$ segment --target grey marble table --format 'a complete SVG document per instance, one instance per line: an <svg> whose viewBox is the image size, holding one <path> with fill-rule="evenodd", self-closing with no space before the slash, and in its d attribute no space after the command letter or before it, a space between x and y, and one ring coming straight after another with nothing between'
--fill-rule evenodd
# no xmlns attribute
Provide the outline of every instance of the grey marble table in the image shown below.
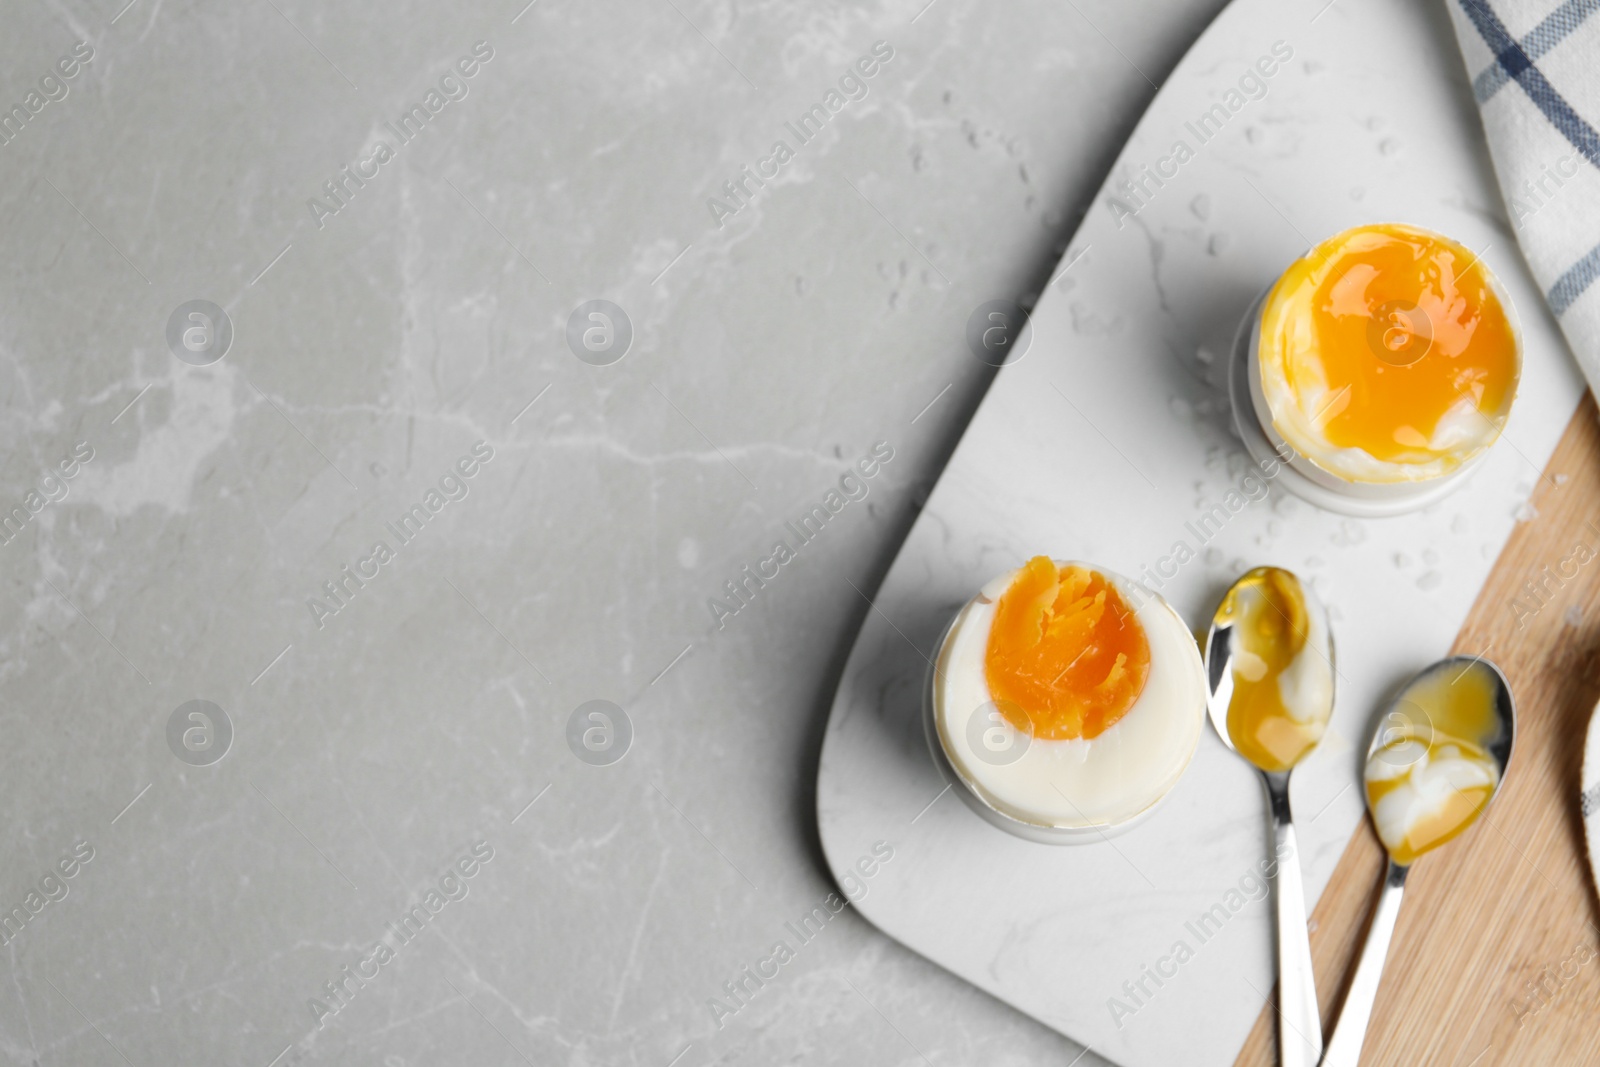
<svg viewBox="0 0 1600 1067"><path fill-rule="evenodd" d="M968 315L989 299L1026 299L1043 284L1126 132L1221 1L835 4L678 1L403 4L55 0L8 4L0 37L0 783L0 1062L19 1064L608 1064L1066 1064L1079 1049L906 951L842 906L817 846L813 784L828 701L871 594L991 376L962 339Z"/></svg>

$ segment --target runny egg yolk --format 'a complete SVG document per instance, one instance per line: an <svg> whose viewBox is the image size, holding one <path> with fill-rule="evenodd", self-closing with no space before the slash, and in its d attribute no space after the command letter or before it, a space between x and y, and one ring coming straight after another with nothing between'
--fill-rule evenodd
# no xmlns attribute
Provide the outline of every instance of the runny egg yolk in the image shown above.
<svg viewBox="0 0 1600 1067"><path fill-rule="evenodd" d="M991 698L1013 727L1041 740L1094 739L1122 718L1142 693L1150 670L1150 647L1144 627L1113 584L1098 572L1079 566L1059 566L1047 557L1037 556L1021 568L997 602L985 653L985 675Z"/></svg>
<svg viewBox="0 0 1600 1067"><path fill-rule="evenodd" d="M1216 624L1231 626L1232 693L1227 712L1228 735L1242 756L1262 770L1273 772L1291 769L1321 740L1332 708L1331 673L1327 652L1310 644L1312 623L1300 583L1292 573L1278 568L1263 567L1253 570L1232 587L1216 614ZM1303 661L1303 657L1320 657L1320 661Z"/></svg>
<svg viewBox="0 0 1600 1067"><path fill-rule="evenodd" d="M1365 775L1368 801L1381 840L1396 863L1404 866L1466 830L1488 804L1499 781L1498 764L1486 747L1495 740L1499 726L1494 708L1499 688L1495 673L1478 662L1463 669L1452 665L1428 674L1412 684L1390 712L1384 726L1385 743L1368 758Z"/></svg>
<svg viewBox="0 0 1600 1067"><path fill-rule="evenodd" d="M1274 342L1281 370L1309 425L1334 447L1359 449L1384 462L1415 463L1448 450L1453 442L1497 436L1496 422L1508 407L1519 376L1518 344L1514 327L1480 258L1463 246L1427 231L1395 223L1357 227L1329 239L1289 267L1268 297L1263 314L1263 334Z"/></svg>

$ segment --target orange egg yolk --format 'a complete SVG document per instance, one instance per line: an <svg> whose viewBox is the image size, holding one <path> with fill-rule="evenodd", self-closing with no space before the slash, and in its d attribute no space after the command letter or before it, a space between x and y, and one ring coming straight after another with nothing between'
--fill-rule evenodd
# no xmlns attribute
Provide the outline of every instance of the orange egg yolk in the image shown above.
<svg viewBox="0 0 1600 1067"><path fill-rule="evenodd" d="M1413 227L1385 224L1360 227L1330 238L1288 269L1268 297L1267 310L1287 302L1299 309L1281 322L1288 384L1297 397L1322 396L1308 414L1334 447L1361 449L1380 460L1404 462L1427 450L1442 417L1466 398L1481 412L1500 413L1519 376L1517 340L1511 323L1478 256L1457 243Z"/></svg>
<svg viewBox="0 0 1600 1067"><path fill-rule="evenodd" d="M1142 693L1150 668L1149 641L1141 623L1114 586L1103 575L1080 566L1058 566L1046 556L1030 558L998 600L986 649L985 674L992 699L1012 726L1038 739L1094 739L1124 716Z"/></svg>

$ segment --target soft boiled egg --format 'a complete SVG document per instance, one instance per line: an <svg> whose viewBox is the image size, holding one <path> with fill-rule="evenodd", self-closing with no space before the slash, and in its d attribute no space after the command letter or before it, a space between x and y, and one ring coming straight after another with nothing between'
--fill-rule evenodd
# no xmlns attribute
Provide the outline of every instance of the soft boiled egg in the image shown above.
<svg viewBox="0 0 1600 1067"><path fill-rule="evenodd" d="M1499 782L1499 764L1489 750L1503 729L1495 707L1501 683L1493 668L1480 661L1461 668L1452 660L1443 667L1430 671L1413 681L1389 713L1379 745L1368 758L1364 774L1369 805L1377 833L1396 864L1405 866L1466 830L1487 806Z"/></svg>
<svg viewBox="0 0 1600 1067"><path fill-rule="evenodd" d="M1446 237L1404 224L1359 225L1328 239L1288 267L1262 303L1256 369L1272 428L1300 455L1317 468L1349 483L1414 483L1448 475L1484 452L1500 436L1517 390L1521 366L1520 341L1511 305L1478 255Z"/></svg>
<svg viewBox="0 0 1600 1067"><path fill-rule="evenodd" d="M1100 828L1124 822L1146 811L1173 787L1193 756L1202 727L1206 697L1205 674L1194 637L1177 613L1160 597L1125 578L1093 565L1037 556L1017 570L997 577L962 609L948 631L935 663L932 681L932 710L941 748L962 782L992 809L1018 822L1046 828Z"/></svg>

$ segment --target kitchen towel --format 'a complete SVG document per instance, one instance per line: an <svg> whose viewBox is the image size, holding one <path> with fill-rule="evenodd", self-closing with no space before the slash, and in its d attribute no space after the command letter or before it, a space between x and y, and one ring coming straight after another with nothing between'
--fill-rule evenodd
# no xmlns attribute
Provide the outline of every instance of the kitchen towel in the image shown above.
<svg viewBox="0 0 1600 1067"><path fill-rule="evenodd" d="M1517 241L1591 387L1600 396L1600 131L1600 0L1448 0L1487 137L1488 145Z"/></svg>

